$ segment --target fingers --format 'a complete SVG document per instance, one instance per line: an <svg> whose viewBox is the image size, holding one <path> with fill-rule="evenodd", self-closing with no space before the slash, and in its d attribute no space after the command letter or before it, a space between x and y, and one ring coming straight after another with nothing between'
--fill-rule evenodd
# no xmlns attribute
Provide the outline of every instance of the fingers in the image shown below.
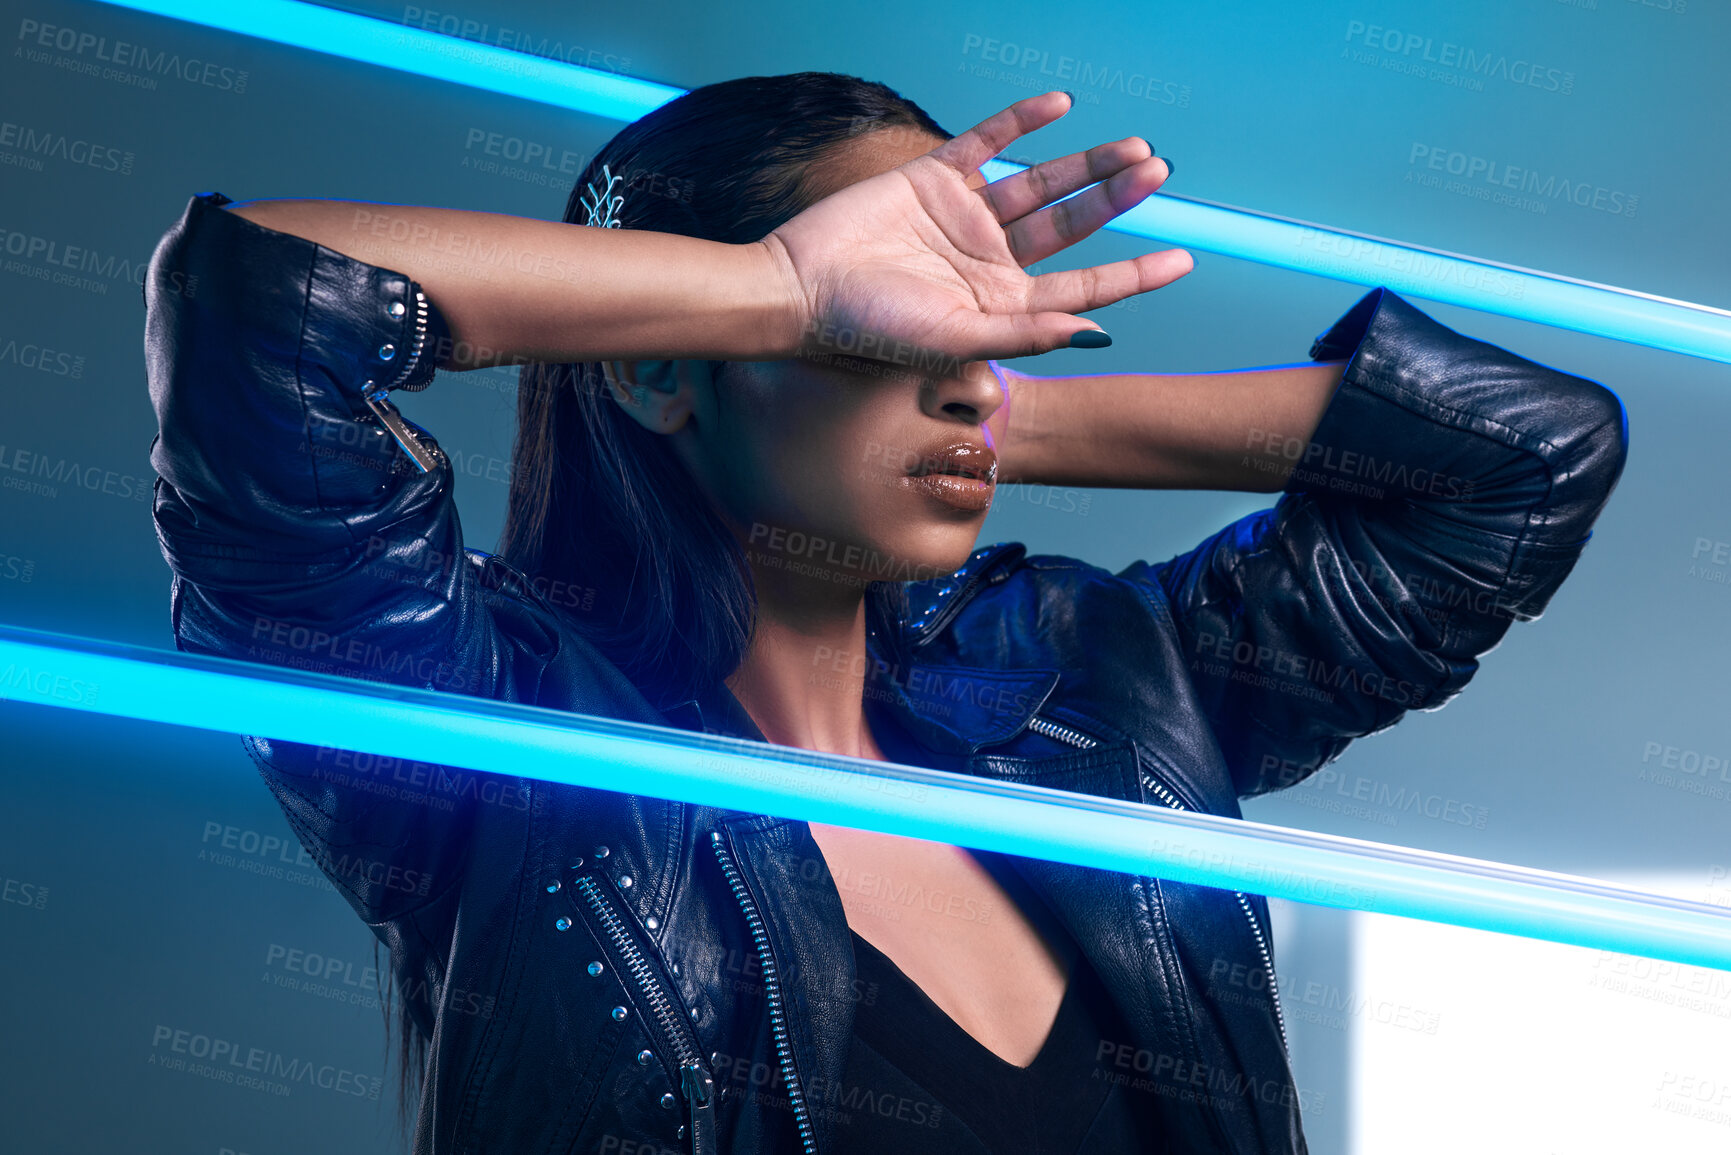
<svg viewBox="0 0 1731 1155"><path fill-rule="evenodd" d="M1055 91L1023 99L948 141L929 154L964 176L974 172L1021 136L1053 122L1070 110L1070 99L1065 93Z"/></svg>
<svg viewBox="0 0 1731 1155"><path fill-rule="evenodd" d="M952 318L957 327L943 342L944 347L967 351L960 354L965 361L987 361L1033 355L1071 346L1074 335L1099 328L1074 314L1114 303L1126 297L1159 288L1188 273L1194 265L1189 253L1178 248L1085 269L1051 273L1035 278L1035 296L1027 313L977 313L961 310Z"/></svg>
<svg viewBox="0 0 1731 1155"><path fill-rule="evenodd" d="M1109 305L1130 296L1163 287L1189 272L1195 266L1191 255L1181 248L1140 255L1132 259L1079 269L1051 272L1034 277L1028 306L1033 310L1077 314ZM1072 324L1070 332L1086 327Z"/></svg>
<svg viewBox="0 0 1731 1155"><path fill-rule="evenodd" d="M1094 232L1123 213L1141 203L1164 183L1169 173L1164 161L1153 157L1145 157L1075 195L1014 221L1005 228L1006 243L1019 264L1026 266L1062 250Z"/></svg>
<svg viewBox="0 0 1731 1155"><path fill-rule="evenodd" d="M1095 326L1081 322L1075 317L1059 311L1023 314L968 314L964 320L965 330L953 343L972 348L963 359L980 360L1029 356L1069 347L1073 334L1083 330L1093 330Z"/></svg>
<svg viewBox="0 0 1731 1155"><path fill-rule="evenodd" d="M1107 179L1153 155L1153 149L1140 137L1130 137L1041 163L986 185L978 191L1001 223L1008 224L1099 181Z"/></svg>

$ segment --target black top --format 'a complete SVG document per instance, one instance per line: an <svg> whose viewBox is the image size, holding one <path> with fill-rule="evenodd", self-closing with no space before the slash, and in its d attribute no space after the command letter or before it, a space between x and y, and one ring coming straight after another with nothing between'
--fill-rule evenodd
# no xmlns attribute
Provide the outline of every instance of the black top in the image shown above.
<svg viewBox="0 0 1731 1155"><path fill-rule="evenodd" d="M1079 951L1073 957L1070 979L1050 1034L1030 1066L1022 1068L1003 1060L961 1028L885 955L850 930L859 978L876 999L858 1005L845 1075L838 1094L822 1108L834 1111L835 1155L1077 1155L1164 1152L1151 1098L1128 1087L1113 1065L1096 1060L1107 1042L1115 1046L1128 1036L1123 1020L1096 973Z"/></svg>

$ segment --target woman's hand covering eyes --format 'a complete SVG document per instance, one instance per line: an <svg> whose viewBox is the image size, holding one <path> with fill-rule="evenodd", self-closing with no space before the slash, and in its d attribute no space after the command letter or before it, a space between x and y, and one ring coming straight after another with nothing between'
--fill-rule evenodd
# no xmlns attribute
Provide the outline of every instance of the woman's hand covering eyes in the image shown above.
<svg viewBox="0 0 1731 1155"><path fill-rule="evenodd" d="M1069 346L1074 333L1099 328L1076 315L1170 283L1192 268L1190 254L1178 248L1083 268L1029 276L1024 267L1060 252L1139 203L1160 187L1169 172L1143 139L1132 137L1052 160L976 189L968 181L980 167L1024 135L1055 121L1070 109L1067 95L1054 92L1021 100L924 155L830 195L772 232L764 241L783 276L804 332L799 355L846 354L944 372L959 361L1026 356Z"/></svg>

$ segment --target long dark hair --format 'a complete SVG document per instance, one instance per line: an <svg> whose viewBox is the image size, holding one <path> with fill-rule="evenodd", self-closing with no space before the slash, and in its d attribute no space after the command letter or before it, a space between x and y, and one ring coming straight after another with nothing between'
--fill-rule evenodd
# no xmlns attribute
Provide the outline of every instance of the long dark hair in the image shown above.
<svg viewBox="0 0 1731 1155"><path fill-rule="evenodd" d="M755 596L741 547L663 438L639 426L610 399L599 363L525 365L520 372L517 433L507 516L499 552L543 590L582 591L553 601L586 610L571 615L574 625L659 707L690 699L733 672L744 657L754 622ZM850 138L885 129L917 130L943 141L951 137L924 110L883 84L834 73L805 73L742 78L696 88L625 127L591 159L570 193L563 220L576 225L587 221L586 188L602 186L601 167L622 178L620 226L733 243L756 242L816 200L809 169ZM424 1069L427 1040L409 1016L406 1000L400 1010L402 1103ZM875 621L895 620L905 604L903 586L878 581L865 587L869 612Z"/></svg>

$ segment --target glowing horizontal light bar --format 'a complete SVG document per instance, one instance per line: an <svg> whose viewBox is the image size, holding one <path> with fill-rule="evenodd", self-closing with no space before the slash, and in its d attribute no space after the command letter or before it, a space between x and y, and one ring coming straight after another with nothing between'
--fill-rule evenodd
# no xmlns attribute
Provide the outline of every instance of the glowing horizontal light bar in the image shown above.
<svg viewBox="0 0 1731 1155"><path fill-rule="evenodd" d="M1204 201L1165 194L1151 197L1118 217L1109 227L1124 233L1367 286L1385 286L1403 294L1724 362L1731 362L1731 311L1352 232ZM990 181L1024 170L1025 166L991 160L981 172Z"/></svg>
<svg viewBox="0 0 1731 1155"><path fill-rule="evenodd" d="M1731 971L1731 911L1549 872L957 774L253 664L0 626L0 697L174 725L240 733L789 818L862 828L976 848L1326 905L1410 917Z"/></svg>
<svg viewBox="0 0 1731 1155"><path fill-rule="evenodd" d="M686 90L599 69L593 69L331 8L298 0L105 0L111 4L348 59L615 120L634 121ZM413 115L413 110L402 106L379 115Z"/></svg>
<svg viewBox="0 0 1731 1155"><path fill-rule="evenodd" d="M1731 362L1731 311L1189 198L1161 194L1118 218L1109 228L1128 234L1366 286L1385 285L1403 294L1723 362ZM291 0L104 0L112 4L612 119L632 121L682 93L682 89ZM990 180L1021 170L1022 166L993 161L983 170Z"/></svg>

